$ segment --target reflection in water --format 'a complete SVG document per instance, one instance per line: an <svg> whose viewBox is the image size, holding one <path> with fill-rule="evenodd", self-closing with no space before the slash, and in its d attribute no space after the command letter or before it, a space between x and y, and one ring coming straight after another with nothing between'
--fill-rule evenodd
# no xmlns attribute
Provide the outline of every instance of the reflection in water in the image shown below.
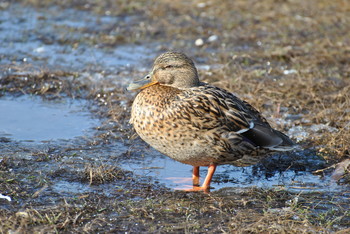
<svg viewBox="0 0 350 234"><path fill-rule="evenodd" d="M245 188L254 186L264 188L278 188L296 192L301 191L330 191L336 189L338 185L333 181L328 178L323 178L317 175L312 174L312 171L325 167L325 162L310 151L302 151L286 155L277 155L270 158L257 165L248 167L237 167L230 165L222 165L218 166L214 176L212 186L214 191L222 188L233 187ZM164 184L168 187L175 189L187 187L191 187L192 179L191 181L192 166L180 163L169 158L151 149L150 151L144 152L144 156L139 158L135 156L121 163L124 169L132 171L137 175L154 177L154 180ZM201 171L200 175L202 180L206 177L207 167L201 167Z"/></svg>

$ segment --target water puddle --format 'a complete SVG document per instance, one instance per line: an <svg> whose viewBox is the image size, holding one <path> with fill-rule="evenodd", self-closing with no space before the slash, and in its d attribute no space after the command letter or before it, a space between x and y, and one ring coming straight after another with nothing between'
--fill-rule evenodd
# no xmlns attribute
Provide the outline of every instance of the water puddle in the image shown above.
<svg viewBox="0 0 350 234"><path fill-rule="evenodd" d="M253 187L282 189L294 192L318 192L337 191L340 187L335 182L328 178L323 178L317 175L312 174L310 170L278 169L279 164L275 164L276 170L271 170L264 168L260 165L241 168L230 165L222 165L218 166L214 175L212 183L213 191L228 187L243 188ZM144 157L136 159L132 158L121 163L123 168L131 171L140 176L150 176L160 183L170 188L179 189L186 187L191 187L192 166L180 163L169 158L151 149L150 153L145 153ZM305 167L313 167L316 163L323 164L316 156L312 159L305 159L305 164L309 163L314 165L305 165ZM201 183L205 178L207 171L207 167L201 167L200 171ZM307 158L311 155L304 155ZM303 152L298 156L303 156Z"/></svg>
<svg viewBox="0 0 350 234"><path fill-rule="evenodd" d="M131 66L138 69L143 69L145 59L154 57L153 45L141 45L117 43L112 46L113 50L101 41L100 36L104 34L106 29L113 28L118 32L118 25L128 23L128 17L103 16L95 15L88 12L70 9L59 9L52 7L42 10L14 3L1 10L0 19L0 40L3 44L0 48L0 65L5 64L22 63L56 70L60 68L65 70L80 71L100 71L111 73L127 69ZM104 37L110 37L113 39L115 35L107 35Z"/></svg>
<svg viewBox="0 0 350 234"><path fill-rule="evenodd" d="M87 193L92 191L91 187L87 186L84 184L77 182L69 182L62 180L60 180L53 184L50 189L55 193L66 196L79 194L83 193Z"/></svg>
<svg viewBox="0 0 350 234"><path fill-rule="evenodd" d="M32 96L24 95L18 98L8 97L0 97L0 108L1 112L0 117L0 137L7 138L12 140L36 142L63 139L71 139L75 137L85 135L93 126L97 126L100 122L96 119L91 118L91 113L83 107L87 105L87 101L80 100L66 99L57 100L53 101L45 100L38 96Z"/></svg>

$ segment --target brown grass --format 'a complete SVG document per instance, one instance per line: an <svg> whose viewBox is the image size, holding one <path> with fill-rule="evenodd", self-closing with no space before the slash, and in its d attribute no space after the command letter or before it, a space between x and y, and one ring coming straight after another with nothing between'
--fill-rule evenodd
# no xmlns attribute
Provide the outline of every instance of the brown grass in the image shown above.
<svg viewBox="0 0 350 234"><path fill-rule="evenodd" d="M272 121L282 119L291 114L301 114L302 118L289 123L280 122L277 127L285 131L297 124L308 131L315 123L333 127L336 131L322 130L310 133L304 144L309 147L313 147L330 162L337 162L349 156L350 134L350 38L350 2L342 0L330 1L323 0L295 1L268 0L208 1L175 1L163 0L156 3L152 1L48 1L28 0L23 3L40 7L58 6L64 8L76 8L96 14L111 14L121 18L111 29L113 35L107 30L94 29L89 42L92 46L98 45L107 49L125 43L157 43L159 53L165 50L181 50L190 55L198 65L210 65L209 70L200 70L201 79L233 91L262 111ZM2 206L9 208L0 210L0 233L16 232L188 232L281 233L306 233L319 232L324 233L344 229L342 233L347 233L350 216L347 204L337 204L337 197L327 193L319 194L295 194L283 191L256 189L228 194L222 191L206 195L167 191L150 184L130 184L115 191L117 197L107 197L97 193L89 193L45 208L33 205L21 206L20 201ZM96 84L80 78L80 74L48 71L31 71L24 75L20 72L32 69L14 66L15 72L0 79L1 93L36 94L54 98L62 96L92 98L99 104L101 116L115 119L117 123L113 129L105 127L111 133L122 132L121 140L132 134L131 128L127 124L133 94L126 93L119 87L112 88L115 83ZM85 181L96 186L114 182L121 185L126 176L117 168L112 166L88 164L80 176ZM8 195L20 199L30 199L20 185L25 182L19 180L11 170L8 157L0 162L0 177L2 191L9 191ZM199 47L194 46L194 41L201 37L205 43ZM103 145L112 134L101 135L104 141L95 143ZM44 155L36 155L39 161L52 160ZM218 35L218 40L211 42L207 41L210 35ZM121 20L128 16L134 17L127 23ZM134 70L131 76L140 77L140 72ZM348 183L350 174L345 174L343 180ZM86 40L82 37L78 43L82 43ZM300 202L293 202L297 196Z"/></svg>
<svg viewBox="0 0 350 234"><path fill-rule="evenodd" d="M86 164L83 174L83 180L85 179L90 182L88 183L91 185L95 185L109 182L118 179L125 178L125 172L123 171L119 168L118 167L105 165L103 164L99 166L88 164L87 166Z"/></svg>

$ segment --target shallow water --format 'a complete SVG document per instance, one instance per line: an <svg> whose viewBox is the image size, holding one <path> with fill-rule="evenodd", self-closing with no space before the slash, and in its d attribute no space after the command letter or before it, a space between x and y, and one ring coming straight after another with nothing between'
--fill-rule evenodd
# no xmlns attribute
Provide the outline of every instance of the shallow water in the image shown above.
<svg viewBox="0 0 350 234"><path fill-rule="evenodd" d="M52 101L44 100L38 96L31 96L25 95L17 98L11 97L0 97L0 108L1 112L0 119L0 137L3 137L18 141L27 141L36 142L63 139L70 139L79 136L88 135L92 128L99 125L100 121L91 117L91 113L86 109L87 101L81 100L65 99Z"/></svg>
<svg viewBox="0 0 350 234"><path fill-rule="evenodd" d="M300 170L294 169L287 169L279 168L278 164L275 165L275 170L269 170L265 168L260 164L256 166L244 167L237 167L230 165L222 165L218 166L214 175L212 185L213 189L210 191L215 191L223 188L232 187L238 188L259 187L268 189L273 188L287 190L293 192L321 192L334 191L338 189L343 188L337 185L335 181L312 174L309 167L313 167L307 163L314 164L318 163L320 168L325 164L322 160L315 156L314 160L302 162L307 169L304 168ZM190 188L192 183L191 179L192 173L192 166L180 163L151 149L151 152L146 152L142 158L131 158L122 162L121 166L125 169L129 170L140 176L150 176L160 183L170 188L177 189ZM207 167L200 167L201 183L207 174ZM303 151L297 156L303 158ZM305 154L304 157L311 157ZM290 160L296 160L291 158Z"/></svg>
<svg viewBox="0 0 350 234"><path fill-rule="evenodd" d="M89 185L84 175L84 167L91 164L97 167L104 164L119 166L123 169L131 171L138 175L137 180L128 183L136 187L143 183L162 184L171 189L177 189L191 186L192 167L175 161L138 142L139 151L131 151L131 156L127 159L129 150L128 139L118 138L106 139L110 143L103 144L96 140L96 145L70 140L80 136L87 137L97 132L94 127L101 125L101 121L93 118L91 113L86 109L87 101L81 100L64 99L51 101L44 100L40 97L25 95L17 98L6 96L0 97L0 145L4 162L6 157L15 162L10 170L16 172L16 178L23 178L24 184L29 184L28 174L35 179L41 175L48 186L43 192L46 196L40 197L44 204L48 201L57 201L62 198L79 196L84 193L94 193L115 196L116 191L123 190L123 183L116 179L97 186ZM88 12L71 9L59 9L53 7L46 9L37 9L12 3L8 8L0 10L0 72L2 67L16 67L7 73L13 72L17 66L27 75L26 65L49 71L74 71L80 76L94 83L102 83L104 79L111 79L117 85L126 87L130 80L138 77L128 77L118 72L129 71L146 72L152 59L156 56L160 43L136 45L129 42L107 46L99 42L97 35L116 31L119 23L128 23L129 17L98 16ZM312 171L325 167L324 163L314 155L302 151L297 155L297 159L290 158L286 166L280 167L278 159L267 168L262 164L244 168L240 168L229 165L218 166L212 182L213 191L219 192L228 189L236 190L252 187L287 190L297 194L317 192L328 194L338 192L341 199L348 201L348 195L340 192L349 188L338 186L334 181L312 174ZM312 129L295 127L288 134L298 140L305 140ZM40 190L41 186L35 181L28 187ZM208 169L202 167L200 173L202 182ZM200 65L199 70L210 70L209 65ZM107 131L113 135L117 128L109 127ZM293 70L284 70L285 75L296 72ZM41 142L54 141L52 146ZM42 159L37 152L43 153ZM316 126L315 130L325 126ZM297 162L300 168L293 166ZM218 65L213 68L219 68L223 65ZM17 143L21 146L17 151Z"/></svg>
<svg viewBox="0 0 350 234"><path fill-rule="evenodd" d="M68 71L91 71L109 73L113 73L127 69L131 66L135 69L144 69L144 61L155 56L151 49L157 45L141 45L117 43L113 47L106 45L97 36L109 27L117 31L119 24L123 24L129 21L127 17L102 16L94 15L88 12L70 9L60 9L53 7L43 10L38 9L14 3L4 9L0 9L0 64L18 64L36 66L46 69L56 70L61 69Z"/></svg>

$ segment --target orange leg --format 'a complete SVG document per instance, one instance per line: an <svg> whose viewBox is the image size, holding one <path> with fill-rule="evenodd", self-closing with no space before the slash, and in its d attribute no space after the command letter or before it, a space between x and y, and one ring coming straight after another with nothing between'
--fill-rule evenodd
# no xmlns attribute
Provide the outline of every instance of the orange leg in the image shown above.
<svg viewBox="0 0 350 234"><path fill-rule="evenodd" d="M210 189L210 185L211 181L216 169L216 165L215 164L211 164L208 168L207 176L206 177L203 184L202 185L203 190L208 190Z"/></svg>
<svg viewBox="0 0 350 234"><path fill-rule="evenodd" d="M193 178L193 186L199 186L199 166L194 166L193 169L192 180Z"/></svg>
<svg viewBox="0 0 350 234"><path fill-rule="evenodd" d="M203 191L206 193L208 193L210 189L210 185L211 181L216 169L216 164L211 164L208 168L208 172L206 177L202 185L203 186L198 186L199 182L199 167L194 167L193 170L193 188L191 189L185 189L185 191Z"/></svg>

